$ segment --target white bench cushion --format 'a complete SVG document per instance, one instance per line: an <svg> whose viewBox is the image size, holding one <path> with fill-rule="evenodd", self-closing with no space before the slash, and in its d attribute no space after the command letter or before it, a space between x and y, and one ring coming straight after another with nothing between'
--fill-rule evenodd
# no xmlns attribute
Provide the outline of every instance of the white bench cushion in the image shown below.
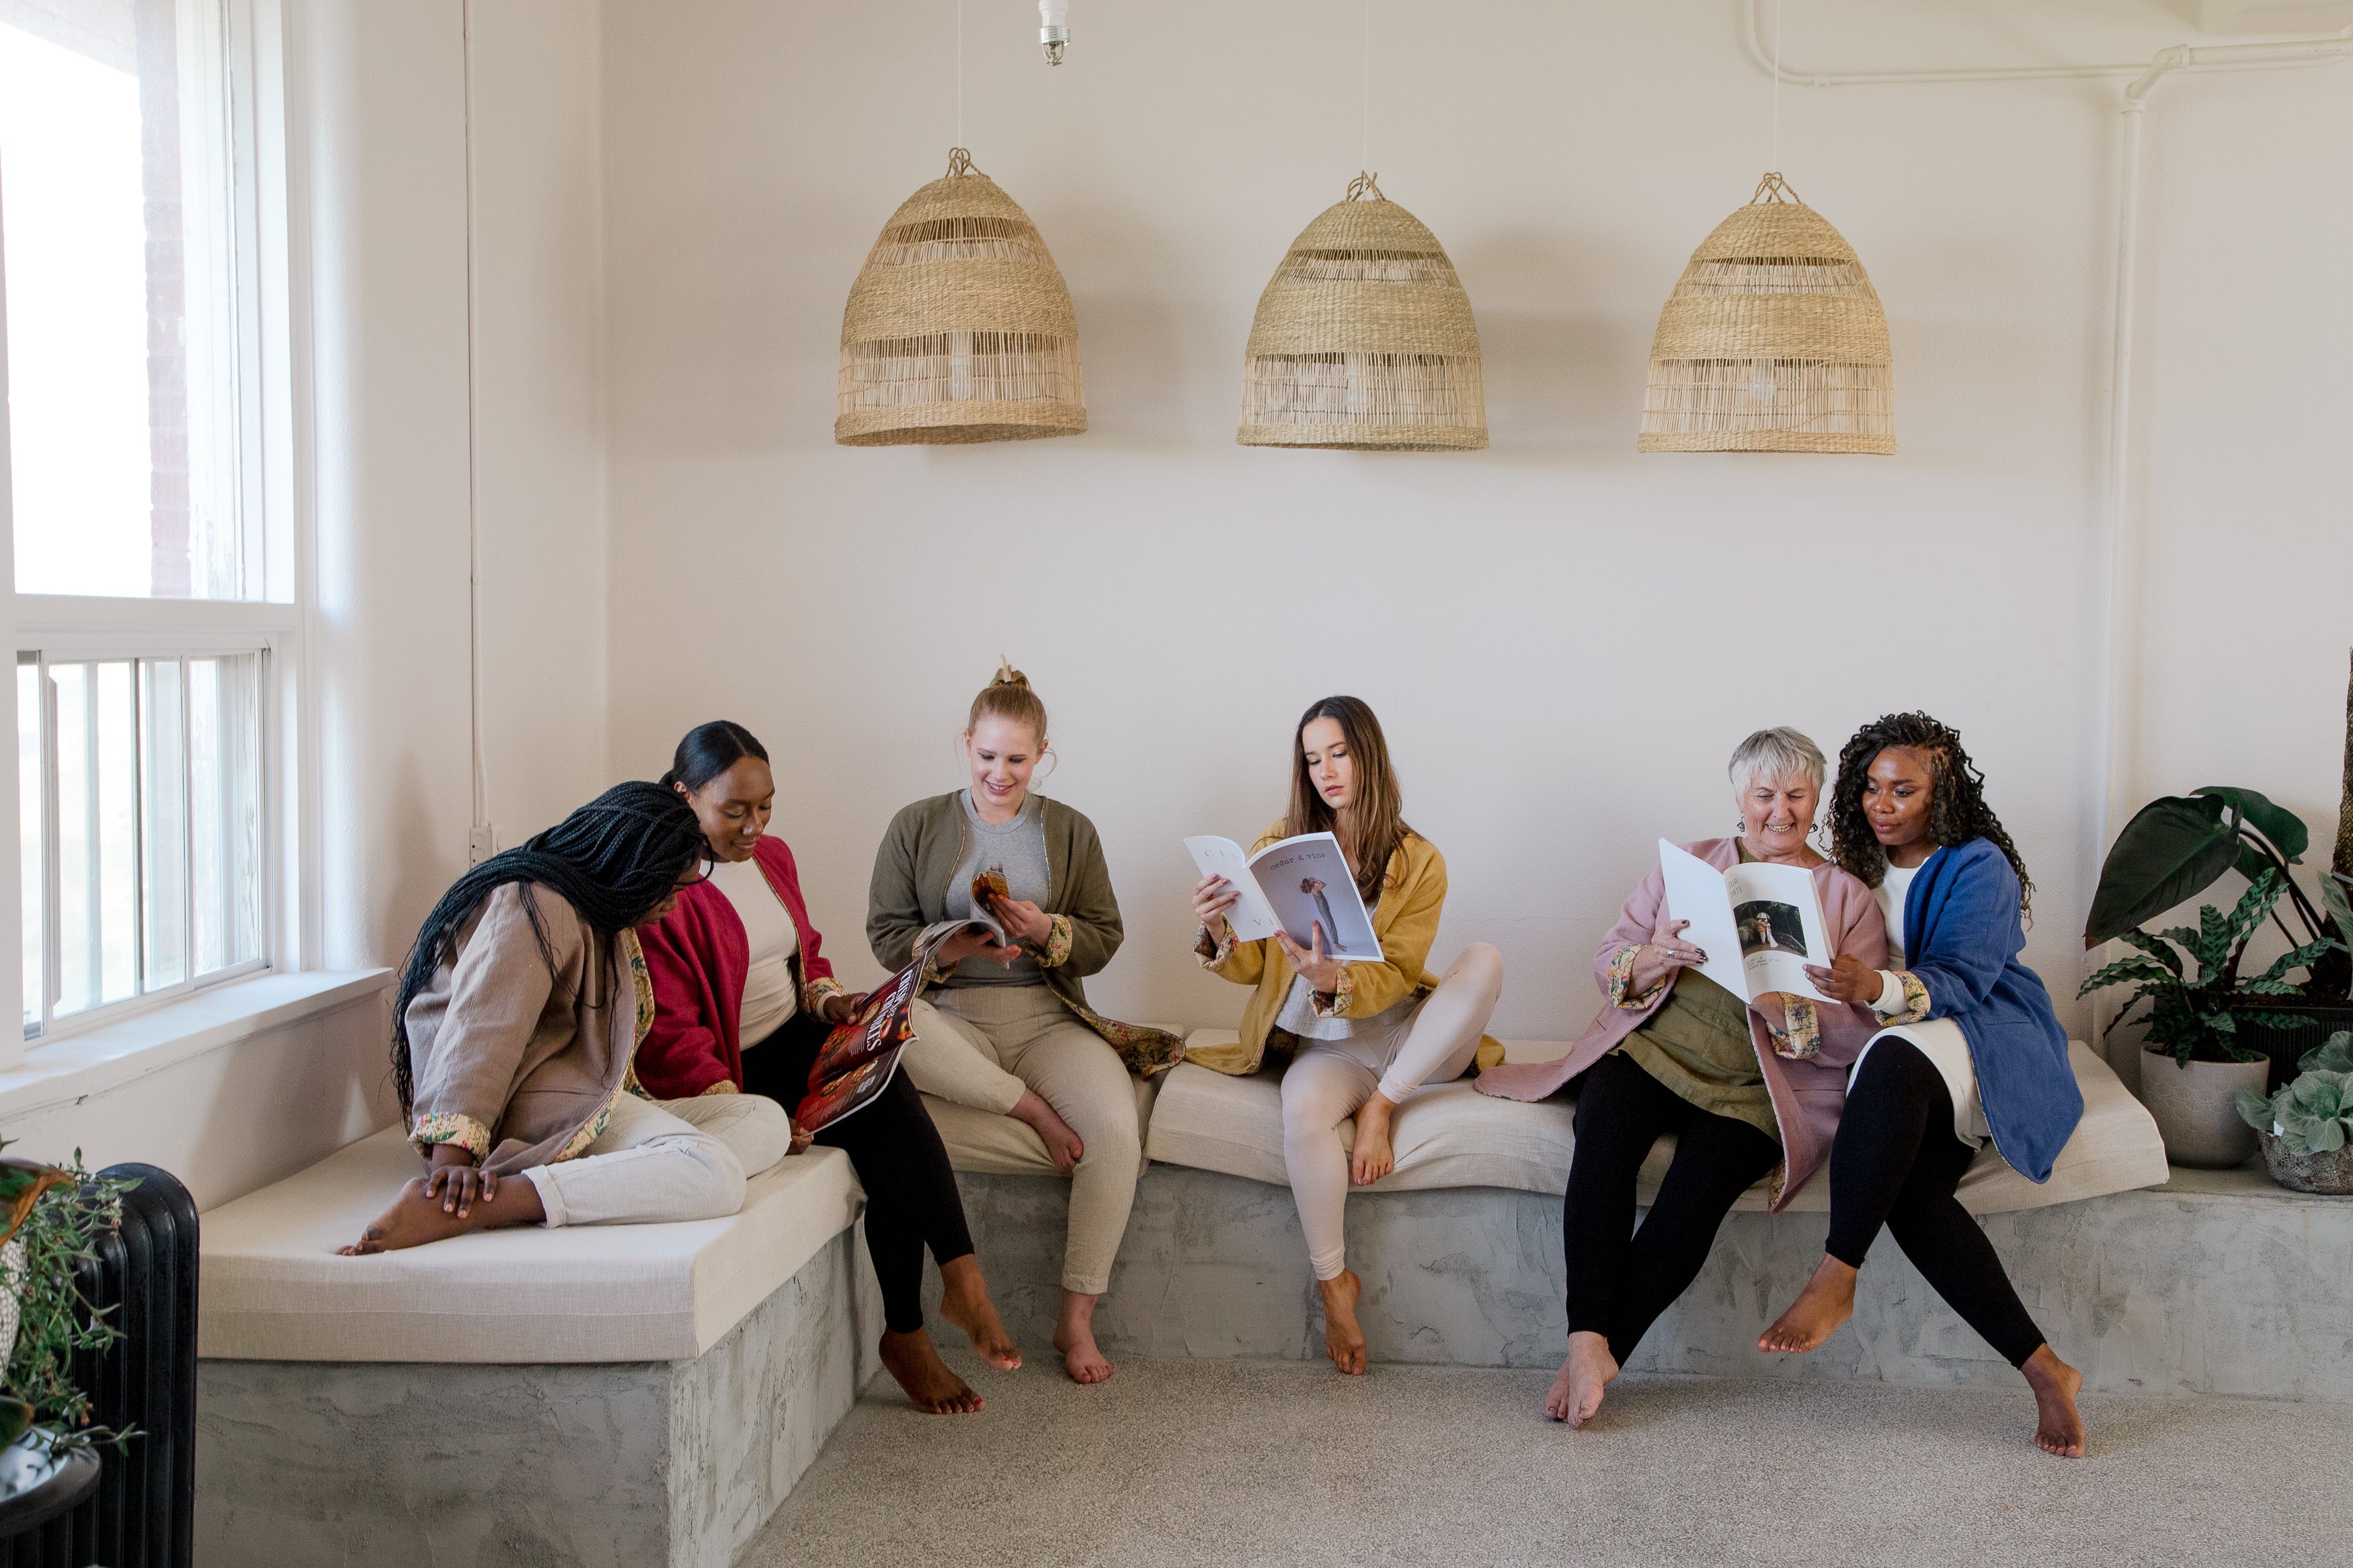
<svg viewBox="0 0 2353 1568"><path fill-rule="evenodd" d="M1573 1105L1561 1097L1533 1104L1481 1095L1468 1079L1422 1088L1401 1103L1392 1128L1397 1169L1366 1191L1486 1186L1556 1194L1564 1191L1573 1142ZM1979 1214L2037 1207L2165 1183L2170 1174L2154 1121L2103 1061L2078 1042L2070 1056L2085 1099L2085 1114L2045 1184L2033 1184L2011 1170L1989 1145L1963 1178L1958 1194L1967 1208ZM1185 1063L1168 1073L1152 1114L1146 1152L1155 1160L1285 1185L1279 1078L1268 1073L1239 1079ZM1672 1156L1673 1140L1663 1137L1645 1162L1639 1183L1642 1202L1653 1196ZM1507 1060L1555 1059L1569 1048L1564 1042L1506 1042ZM1827 1164L1788 1206L1802 1213L1828 1211ZM1743 1194L1735 1208L1762 1211L1767 1205L1762 1183ZM1189 1037L1198 1046L1230 1042L1233 1032L1200 1030ZM1342 1127L1343 1144L1353 1146L1354 1123Z"/></svg>
<svg viewBox="0 0 2353 1568"><path fill-rule="evenodd" d="M727 1218L678 1224L505 1228L364 1258L336 1257L423 1167L396 1127L350 1145L314 1167L203 1215L199 1355L237 1360L520 1363L670 1361L700 1356L859 1216L865 1200L845 1153L815 1147L752 1179L744 1208Z"/></svg>

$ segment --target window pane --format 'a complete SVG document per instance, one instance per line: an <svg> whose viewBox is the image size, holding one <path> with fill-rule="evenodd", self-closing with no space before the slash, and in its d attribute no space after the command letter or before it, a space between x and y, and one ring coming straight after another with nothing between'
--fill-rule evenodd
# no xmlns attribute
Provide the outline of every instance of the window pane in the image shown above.
<svg viewBox="0 0 2353 1568"><path fill-rule="evenodd" d="M195 973L199 975L260 957L259 654L188 660L190 844Z"/></svg>
<svg viewBox="0 0 2353 1568"><path fill-rule="evenodd" d="M187 761L182 662L177 660L142 660L142 901L144 923L144 991L174 984L188 977L189 883Z"/></svg>
<svg viewBox="0 0 2353 1568"><path fill-rule="evenodd" d="M227 101L217 0L45 0L0 5L0 227L5 227L16 583L19 592L155 596L238 597L247 580L236 504L235 346Z"/></svg>
<svg viewBox="0 0 2353 1568"><path fill-rule="evenodd" d="M56 1014L62 1016L136 994L139 964L136 726L132 663L122 660L51 666L58 716L59 927L60 977Z"/></svg>
<svg viewBox="0 0 2353 1568"><path fill-rule="evenodd" d="M17 667L21 884L23 932L22 950L25 1027L28 1037L39 1030L43 1017L42 1003L47 981L45 966L47 912L46 817L45 771L42 763L43 709L40 673L37 664L21 662Z"/></svg>

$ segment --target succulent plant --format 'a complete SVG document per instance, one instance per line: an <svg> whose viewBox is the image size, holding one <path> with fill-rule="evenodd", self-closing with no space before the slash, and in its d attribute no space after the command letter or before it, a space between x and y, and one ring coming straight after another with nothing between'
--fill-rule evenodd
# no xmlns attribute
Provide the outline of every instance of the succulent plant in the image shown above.
<svg viewBox="0 0 2353 1568"><path fill-rule="evenodd" d="M2236 1104L2242 1118L2259 1131L2277 1136L2290 1153L2305 1155L2335 1152L2353 1142L2353 1032L2340 1031L2298 1060L2299 1076L2269 1097L2246 1089L2239 1092Z"/></svg>

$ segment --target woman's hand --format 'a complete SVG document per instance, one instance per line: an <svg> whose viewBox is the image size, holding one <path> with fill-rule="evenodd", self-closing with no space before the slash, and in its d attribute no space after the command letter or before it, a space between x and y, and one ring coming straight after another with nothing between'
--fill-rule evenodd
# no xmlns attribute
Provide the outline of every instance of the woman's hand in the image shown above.
<svg viewBox="0 0 2353 1568"><path fill-rule="evenodd" d="M1325 954L1323 944L1324 935L1318 921L1311 927L1311 948L1302 949L1285 931L1278 930L1274 937L1297 973L1306 978L1316 994L1328 995L1336 992L1343 965L1341 961Z"/></svg>
<svg viewBox="0 0 2353 1568"><path fill-rule="evenodd" d="M495 1173L479 1169L473 1153L459 1144L444 1143L434 1146L430 1170L426 1180L425 1194L428 1201L439 1197L444 1213L466 1218L477 1200L488 1203L495 1198L499 1180Z"/></svg>
<svg viewBox="0 0 2353 1568"><path fill-rule="evenodd" d="M1805 974L1822 994L1841 1004L1876 1003L1884 984L1879 971L1870 968L1850 954L1838 954L1830 968L1809 965L1805 967Z"/></svg>
<svg viewBox="0 0 2353 1568"><path fill-rule="evenodd" d="M830 1025L839 1026L855 1018L867 1002L869 994L865 993L830 994L819 1003L818 1010L820 1016Z"/></svg>
<svg viewBox="0 0 2353 1568"><path fill-rule="evenodd" d="M1022 955L1018 946L1002 945L985 930L974 928L963 931L949 938L934 952L933 963L944 971L967 957L980 957L1003 964L1009 964Z"/></svg>
<svg viewBox="0 0 2353 1568"><path fill-rule="evenodd" d="M1017 940L1041 947L1050 939L1053 930L1051 918L1032 902L1003 897L991 900L992 910L999 921Z"/></svg>
<svg viewBox="0 0 2353 1568"><path fill-rule="evenodd" d="M786 1157L801 1154L810 1146L813 1140L813 1132L797 1121L789 1121L790 1135Z"/></svg>
<svg viewBox="0 0 2353 1568"><path fill-rule="evenodd" d="M1193 895L1193 910L1214 943L1221 943L1226 927L1226 913L1240 901L1240 892L1225 878L1214 875L1204 878L1198 883Z"/></svg>
<svg viewBox="0 0 2353 1568"><path fill-rule="evenodd" d="M1638 950L1632 968L1630 992L1638 995L1682 967L1702 965L1707 961L1704 952L1679 936L1689 925L1689 921L1662 921L1653 930L1651 941Z"/></svg>

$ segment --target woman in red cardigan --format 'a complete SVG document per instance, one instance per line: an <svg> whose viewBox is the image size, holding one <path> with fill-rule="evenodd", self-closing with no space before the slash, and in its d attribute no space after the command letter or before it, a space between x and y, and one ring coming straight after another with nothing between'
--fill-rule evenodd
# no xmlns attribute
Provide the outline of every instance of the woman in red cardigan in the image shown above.
<svg viewBox="0 0 2353 1568"><path fill-rule="evenodd" d="M659 1100L744 1092L765 1095L793 1110L807 1092L811 1067L831 1027L854 1017L863 1001L837 984L808 917L792 855L781 840L765 836L776 788L765 750L742 727L721 720L689 731L662 781L692 805L713 854L713 875L682 892L671 912L638 931L658 1012L634 1061L638 1080ZM866 1236L886 1306L881 1362L919 1408L941 1414L978 1410L983 1401L941 1360L925 1330L920 1296L923 1252L927 1246L942 1272L944 1317L966 1331L983 1359L1009 1371L1022 1361L991 1301L970 1241L955 1182L940 1138L912 1084L902 1074L876 1099L815 1138L849 1154L867 1193ZM791 1152L806 1150L811 1134L795 1126Z"/></svg>

